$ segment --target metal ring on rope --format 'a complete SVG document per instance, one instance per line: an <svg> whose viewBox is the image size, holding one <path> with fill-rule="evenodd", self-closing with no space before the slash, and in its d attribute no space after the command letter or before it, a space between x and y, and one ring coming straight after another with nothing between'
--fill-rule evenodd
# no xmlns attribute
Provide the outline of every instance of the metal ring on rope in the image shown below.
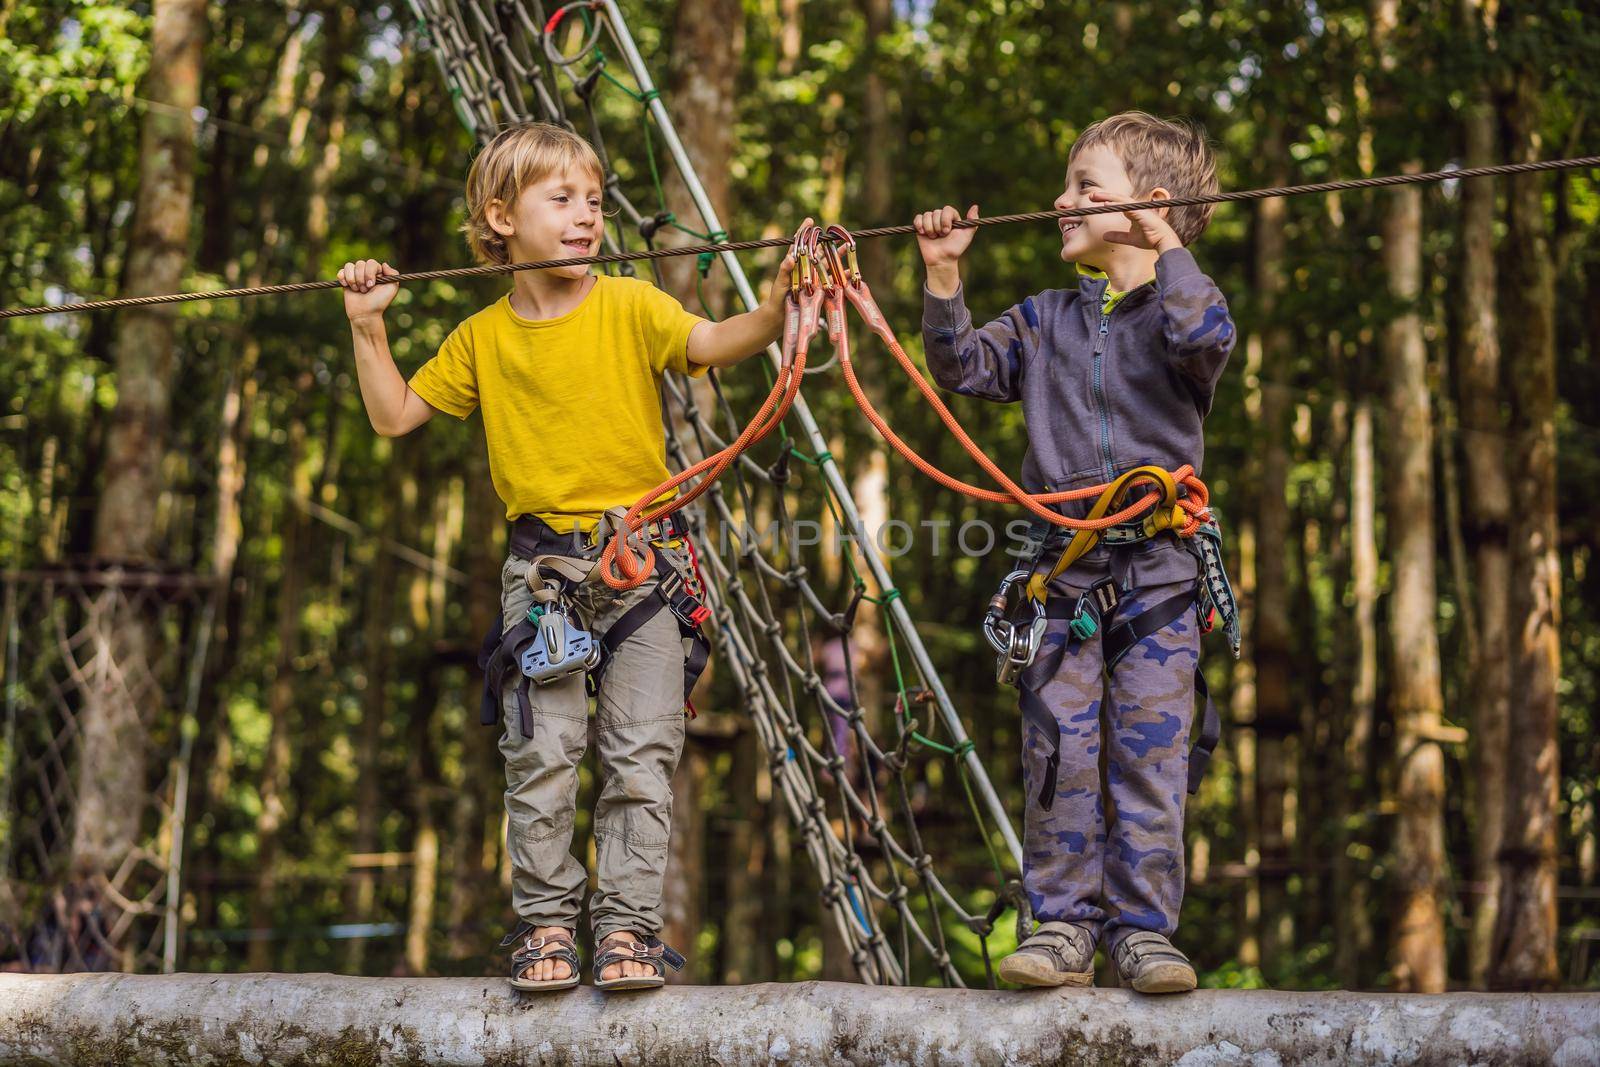
<svg viewBox="0 0 1600 1067"><path fill-rule="evenodd" d="M541 38L542 48L550 62L560 67L566 67L578 62L590 53L596 46L604 24L605 15L599 0L573 0L555 11L546 23ZM594 12L589 34L579 49L570 56L563 54L555 43L555 32L569 12L582 9Z"/></svg>
<svg viewBox="0 0 1600 1067"><path fill-rule="evenodd" d="M809 366L804 369L803 374L809 376L823 373L829 371L838 364L838 352L836 349L833 354L824 362L815 366Z"/></svg>

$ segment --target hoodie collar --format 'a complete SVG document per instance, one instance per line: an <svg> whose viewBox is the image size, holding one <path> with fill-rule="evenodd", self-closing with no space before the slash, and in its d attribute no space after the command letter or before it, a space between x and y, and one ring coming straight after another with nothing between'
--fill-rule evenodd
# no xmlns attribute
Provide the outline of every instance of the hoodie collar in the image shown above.
<svg viewBox="0 0 1600 1067"><path fill-rule="evenodd" d="M1110 287L1108 274L1102 270L1086 264L1077 264L1076 268L1080 277L1080 292L1087 298L1092 298L1091 306L1098 306L1101 315L1108 315L1127 298L1146 289L1154 279L1154 274L1145 282L1127 291L1116 291Z"/></svg>

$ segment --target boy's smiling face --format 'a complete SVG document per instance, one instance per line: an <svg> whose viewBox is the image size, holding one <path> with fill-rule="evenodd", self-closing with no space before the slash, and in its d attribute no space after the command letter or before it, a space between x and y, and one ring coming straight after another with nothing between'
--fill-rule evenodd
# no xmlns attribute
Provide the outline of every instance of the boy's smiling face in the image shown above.
<svg viewBox="0 0 1600 1067"><path fill-rule="evenodd" d="M585 168L576 166L559 173L551 173L529 184L508 211L498 200L490 204L487 213L489 224L505 239L511 262L523 262L586 257L598 253L604 221L600 178ZM571 279L582 279L589 271L588 264L549 268L549 274Z"/></svg>
<svg viewBox="0 0 1600 1067"><path fill-rule="evenodd" d="M1106 145L1093 145L1071 156L1063 191L1054 201L1054 207L1059 210L1098 206L1090 195L1095 192L1142 199L1151 195L1151 190L1136 191L1120 157ZM1062 260L1105 268L1108 258L1120 251L1119 246L1104 240L1105 233L1126 230L1129 223L1124 215L1113 211L1102 214L1058 220L1062 238Z"/></svg>

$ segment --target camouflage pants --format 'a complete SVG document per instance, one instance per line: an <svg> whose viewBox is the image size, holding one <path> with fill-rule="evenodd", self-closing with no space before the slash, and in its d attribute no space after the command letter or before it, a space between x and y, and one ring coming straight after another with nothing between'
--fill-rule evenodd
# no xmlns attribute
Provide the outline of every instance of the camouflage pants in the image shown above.
<svg viewBox="0 0 1600 1067"><path fill-rule="evenodd" d="M1026 792L1023 881L1037 921L1069 921L1087 925L1110 946L1129 933L1147 929L1169 937L1176 928L1184 890L1183 815L1200 633L1194 613L1188 610L1170 625L1143 640L1125 655L1108 681L1104 674L1100 633L1070 650L1067 620L1051 620L1040 654L1021 681L1049 707L1060 731L1060 762L1053 805L1047 811L1037 802L1051 748L1039 727L1025 719L1022 758ZM1111 626L1194 585L1185 582L1149 586L1126 593L1106 625ZM1076 599L1079 589L1051 593Z"/></svg>

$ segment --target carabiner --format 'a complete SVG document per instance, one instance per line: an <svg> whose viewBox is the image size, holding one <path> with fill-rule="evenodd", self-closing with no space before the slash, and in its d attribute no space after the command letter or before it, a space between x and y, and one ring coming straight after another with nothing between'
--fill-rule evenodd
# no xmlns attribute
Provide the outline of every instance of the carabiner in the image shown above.
<svg viewBox="0 0 1600 1067"><path fill-rule="evenodd" d="M811 261L808 254L801 249L795 247L796 263L791 278L791 294L798 297L802 292L809 291L814 288Z"/></svg>
<svg viewBox="0 0 1600 1067"><path fill-rule="evenodd" d="M803 228L797 232L790 246L790 252L796 259L795 268L791 276L791 294L798 297L802 294L814 294L825 284L826 272L821 243L821 228L814 225Z"/></svg>
<svg viewBox="0 0 1600 1067"><path fill-rule="evenodd" d="M859 267L856 242L852 234L843 226L831 223L824 231L828 252L832 259L839 285L859 286L862 282L862 277ZM844 257L840 259L839 248L844 249Z"/></svg>
<svg viewBox="0 0 1600 1067"><path fill-rule="evenodd" d="M986 639L997 654L996 678L1002 684L1016 684L1022 673L1035 660L1048 624L1043 603L1027 598L1033 614L1030 621L1012 620L1010 616L1012 608L1011 600L1013 592L1027 583L1029 571L1017 570L1007 575L991 600L983 622L983 631Z"/></svg>

